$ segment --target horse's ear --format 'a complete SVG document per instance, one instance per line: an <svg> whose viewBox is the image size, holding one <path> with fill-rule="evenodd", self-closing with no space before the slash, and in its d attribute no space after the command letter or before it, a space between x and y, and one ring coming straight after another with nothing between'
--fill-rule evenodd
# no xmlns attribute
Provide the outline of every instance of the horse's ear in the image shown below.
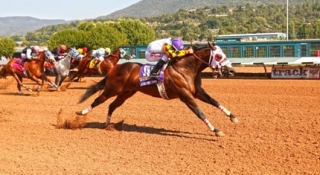
<svg viewBox="0 0 320 175"><path fill-rule="evenodd" d="M216 46L215 48L216 45L215 42L212 43L208 42L209 47L213 50L216 50Z"/></svg>

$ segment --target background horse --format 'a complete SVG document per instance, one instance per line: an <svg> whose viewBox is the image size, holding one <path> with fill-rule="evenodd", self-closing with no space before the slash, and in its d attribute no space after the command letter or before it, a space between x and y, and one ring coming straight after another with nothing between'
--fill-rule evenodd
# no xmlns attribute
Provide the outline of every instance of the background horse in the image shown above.
<svg viewBox="0 0 320 175"><path fill-rule="evenodd" d="M138 63L129 62L117 65L108 71L107 75L101 81L96 84L91 86L80 99L79 103L84 101L99 90L104 89L100 96L96 98L92 104L87 108L81 111L77 111L76 114L80 115L84 115L113 96L117 96L113 102L109 106L108 115L106 121L106 125L110 124L111 117L114 110L122 105L126 100L134 95L138 91L151 96L160 98L171 99L179 98L190 110L208 126L210 130L214 132L218 136L224 136L224 133L213 126L205 116L196 103L195 98L212 105L221 110L229 117L231 121L237 123L238 121L236 117L228 110L218 102L207 94L201 86L201 73L206 67L211 67L210 62L212 58L212 51L217 48L209 42L209 47L199 48L199 49L194 46L195 53L184 56L180 59L174 60L170 62L166 69L160 73L160 79L150 78L150 84L142 85L142 78L141 80L143 69L150 73L151 68L147 68L147 65L143 65ZM156 84L152 84L155 80Z"/></svg>
<svg viewBox="0 0 320 175"><path fill-rule="evenodd" d="M85 75L92 74L103 74L103 69L101 69L99 68L102 62L97 66L99 67L90 68L90 63L92 59L94 59L91 55L92 51L89 52L91 53L88 53L83 57L78 66L78 71L74 74L69 76L69 80L72 81L77 81L75 82L81 81L81 77L82 79ZM109 69L115 65L116 65L120 58L120 49L117 49L114 51L109 55L105 57L106 62L102 64L107 64L104 66L109 67L106 69ZM78 78L75 80L73 79ZM106 59L107 58L109 59Z"/></svg>
<svg viewBox="0 0 320 175"><path fill-rule="evenodd" d="M24 75L23 70L21 64L21 60L20 58L12 59L2 68L1 72L1 76L6 77L7 73L8 74L12 75L15 79L17 83L17 87L19 91L19 94L22 95L23 93L21 89L21 86L28 90L29 91L33 91L28 86L22 83L24 78L29 78L34 81L38 84L38 86L36 90L38 94L40 94L39 93L44 82L44 81L48 81L51 85L52 84L54 83L45 75L44 71L44 67L45 57L46 59L45 51L40 51L37 56L39 58L35 59L27 60L25 63L24 68L28 76ZM57 86L54 87L58 88Z"/></svg>
<svg viewBox="0 0 320 175"><path fill-rule="evenodd" d="M55 62L53 67L45 67L47 73L55 76L55 83L58 87L58 91L60 91L60 86L61 88L62 83L66 78L69 75L71 63L72 58L76 57L76 56L78 53L75 48L72 48L63 58Z"/></svg>

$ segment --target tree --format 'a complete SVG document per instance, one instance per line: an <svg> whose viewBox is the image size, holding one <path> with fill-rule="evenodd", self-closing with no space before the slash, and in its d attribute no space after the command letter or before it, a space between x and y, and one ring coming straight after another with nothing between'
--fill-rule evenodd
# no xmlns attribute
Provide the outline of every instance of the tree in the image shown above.
<svg viewBox="0 0 320 175"><path fill-rule="evenodd" d="M81 47L85 45L86 41L86 32L72 29L67 29L69 30L63 30L56 33L50 37L48 45L49 49L52 49L62 44L66 45L68 48L73 47Z"/></svg>
<svg viewBox="0 0 320 175"><path fill-rule="evenodd" d="M9 38L0 38L0 56L12 56L14 54L15 50L15 43L13 39Z"/></svg>
<svg viewBox="0 0 320 175"><path fill-rule="evenodd" d="M126 36L126 43L122 43L125 45L145 45L154 40L155 38L155 32L149 27L145 24L140 21L141 20L125 19L117 19L119 20L115 23L111 23L110 25L115 27L121 34Z"/></svg>
<svg viewBox="0 0 320 175"><path fill-rule="evenodd" d="M105 25L100 25L92 29L86 33L86 39L85 37L86 44L89 49L97 49L102 47L104 48L108 47L112 49L122 46L127 43L126 36L126 35L121 33L116 29L112 27Z"/></svg>

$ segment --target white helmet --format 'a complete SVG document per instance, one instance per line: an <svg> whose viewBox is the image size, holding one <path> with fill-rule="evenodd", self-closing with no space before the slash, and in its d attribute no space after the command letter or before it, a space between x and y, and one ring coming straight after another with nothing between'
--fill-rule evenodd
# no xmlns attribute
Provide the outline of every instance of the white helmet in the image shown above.
<svg viewBox="0 0 320 175"><path fill-rule="evenodd" d="M105 49L104 48L100 48L100 50L99 48L97 52L98 54L99 55L104 55L105 53Z"/></svg>
<svg viewBox="0 0 320 175"><path fill-rule="evenodd" d="M39 52L40 48L39 46L33 46L32 48L35 52Z"/></svg>

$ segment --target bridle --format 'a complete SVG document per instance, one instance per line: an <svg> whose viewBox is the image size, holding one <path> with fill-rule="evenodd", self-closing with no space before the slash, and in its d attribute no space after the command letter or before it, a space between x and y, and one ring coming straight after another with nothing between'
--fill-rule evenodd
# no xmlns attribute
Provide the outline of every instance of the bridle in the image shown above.
<svg viewBox="0 0 320 175"><path fill-rule="evenodd" d="M212 68L211 64L213 58L214 60L212 52L213 51L210 47L210 55L209 62L206 62L201 59L194 53L191 54L196 58L196 59L200 61L204 64L211 68L213 70L215 69L213 68Z"/></svg>

